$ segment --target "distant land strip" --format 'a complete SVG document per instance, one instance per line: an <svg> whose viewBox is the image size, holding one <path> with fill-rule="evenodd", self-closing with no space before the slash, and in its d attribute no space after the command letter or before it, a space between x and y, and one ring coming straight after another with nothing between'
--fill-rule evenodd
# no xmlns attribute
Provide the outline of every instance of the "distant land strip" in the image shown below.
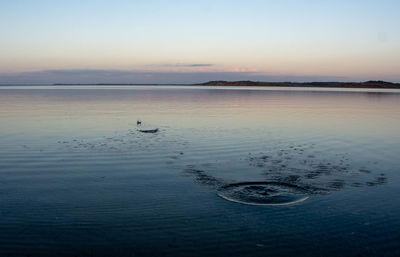
<svg viewBox="0 0 400 257"><path fill-rule="evenodd" d="M308 87L331 88L365 88L388 89L400 89L400 83L395 83L383 81L350 82L267 82L245 81L224 81L210 81L209 82L192 84L188 83L184 84L185 83L55 83L52 85L106 85L104 86L117 85L124 86L129 85L133 86L154 85L173 85L182 86L186 85L207 86L237 86L244 87L248 86L257 87Z"/></svg>
<svg viewBox="0 0 400 257"><path fill-rule="evenodd" d="M333 88L369 88L392 89L400 89L400 83L395 83L383 81L378 81L356 82L265 82L243 81L235 81L231 82L227 81L210 81L208 82L199 84L197 85L216 86L245 86L268 87L310 87Z"/></svg>

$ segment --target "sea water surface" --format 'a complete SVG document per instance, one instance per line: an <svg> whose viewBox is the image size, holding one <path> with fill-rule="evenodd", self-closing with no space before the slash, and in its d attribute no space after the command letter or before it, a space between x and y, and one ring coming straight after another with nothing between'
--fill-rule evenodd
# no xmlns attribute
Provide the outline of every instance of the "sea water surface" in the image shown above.
<svg viewBox="0 0 400 257"><path fill-rule="evenodd" d="M1 86L0 91L0 256L400 256L400 92L394 90L255 88L172 86ZM157 133L141 133L138 129L160 129Z"/></svg>

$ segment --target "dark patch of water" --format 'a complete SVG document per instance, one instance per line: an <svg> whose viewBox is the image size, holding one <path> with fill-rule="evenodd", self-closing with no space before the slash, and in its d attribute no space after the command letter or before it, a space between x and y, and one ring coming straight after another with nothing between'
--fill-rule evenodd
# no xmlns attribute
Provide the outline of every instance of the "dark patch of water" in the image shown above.
<svg viewBox="0 0 400 257"><path fill-rule="evenodd" d="M309 195L324 194L353 187L374 186L382 185L387 183L387 178L384 173L380 173L374 172L366 168L354 168L346 154L336 154L336 158L326 159L316 151L311 154L307 153L314 148L314 145L289 146L291 147L266 154L262 153L255 155L249 153L247 157L242 159L246 160L250 166L260 169L264 179L261 181L243 182L237 181L229 181L215 177L208 172L202 169L197 169L195 165L189 165L185 170L186 173L194 175L196 182L200 184L210 187L216 191L218 195L227 200L238 203L254 205L286 205L294 203L299 203L307 199ZM210 165L200 165L204 168L210 168Z"/></svg>

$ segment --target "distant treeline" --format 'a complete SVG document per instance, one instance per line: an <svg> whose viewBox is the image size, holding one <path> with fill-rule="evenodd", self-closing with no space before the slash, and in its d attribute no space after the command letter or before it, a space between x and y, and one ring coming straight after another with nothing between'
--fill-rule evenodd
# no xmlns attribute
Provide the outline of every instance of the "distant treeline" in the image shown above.
<svg viewBox="0 0 400 257"><path fill-rule="evenodd" d="M199 85L216 86L254 86L277 87L321 87L344 88L377 88L396 89L400 89L400 83L394 83L382 81L353 82L306 82L302 83L296 82L265 82L243 81L210 81L208 82L199 84Z"/></svg>
<svg viewBox="0 0 400 257"><path fill-rule="evenodd" d="M150 83L146 84L142 83L87 83L56 83L52 85L104 85L108 86L115 85L130 86L157 85L163 86L162 85L191 85L218 86L241 86L276 87L314 87L337 88L370 88L393 89L400 89L400 83L394 83L382 81L353 82L292 82L266 82L244 81L209 81L209 82L197 84L174 84L170 83L166 84L160 84Z"/></svg>

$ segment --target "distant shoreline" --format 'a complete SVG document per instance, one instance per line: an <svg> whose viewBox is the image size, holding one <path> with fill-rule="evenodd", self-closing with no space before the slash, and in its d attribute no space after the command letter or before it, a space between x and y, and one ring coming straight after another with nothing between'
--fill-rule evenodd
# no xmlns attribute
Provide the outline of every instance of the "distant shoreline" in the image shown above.
<svg viewBox="0 0 400 257"><path fill-rule="evenodd" d="M210 81L203 83L188 84L170 83L104 83L57 83L51 84L57 86L75 85L79 86L92 85L102 86L100 85L109 86L117 85L122 86L152 86L157 85L162 86L162 85L191 86L223 86L244 87L248 86L257 87L291 87L296 88L307 87L330 88L356 88L389 89L400 89L400 83L395 83L383 81L352 82L266 82L244 81Z"/></svg>
<svg viewBox="0 0 400 257"><path fill-rule="evenodd" d="M386 89L400 89L400 83L394 83L382 81L353 82L265 82L243 81L235 81L231 82L225 81L211 81L196 85L215 86L245 86L268 87L308 87L331 88L363 88Z"/></svg>
<svg viewBox="0 0 400 257"><path fill-rule="evenodd" d="M347 89L345 88L364 89L400 89L400 83L395 83L383 81L350 82L267 82L245 81L210 81L203 83L134 83L37 83L11 84L13 83L0 84L0 86L37 86L41 85L56 86L219 86L242 87L278 87L301 88L305 87L318 88L340 88Z"/></svg>

